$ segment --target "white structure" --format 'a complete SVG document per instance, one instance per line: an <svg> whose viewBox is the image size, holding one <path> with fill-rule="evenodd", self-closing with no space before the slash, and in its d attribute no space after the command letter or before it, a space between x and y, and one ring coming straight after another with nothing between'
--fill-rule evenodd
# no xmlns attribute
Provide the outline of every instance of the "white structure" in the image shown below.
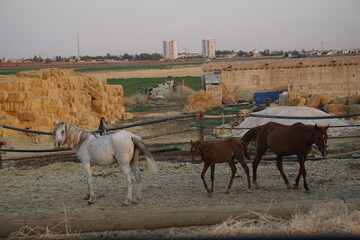
<svg viewBox="0 0 360 240"><path fill-rule="evenodd" d="M202 56L205 58L215 58L215 39L212 38L202 39Z"/></svg>
<svg viewBox="0 0 360 240"><path fill-rule="evenodd" d="M177 59L178 57L178 51L177 40L166 40L168 41L163 41L164 59Z"/></svg>

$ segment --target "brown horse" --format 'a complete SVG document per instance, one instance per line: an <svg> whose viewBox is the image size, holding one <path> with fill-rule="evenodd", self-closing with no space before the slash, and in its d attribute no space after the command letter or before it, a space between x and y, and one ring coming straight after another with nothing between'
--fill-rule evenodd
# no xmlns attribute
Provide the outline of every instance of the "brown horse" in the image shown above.
<svg viewBox="0 0 360 240"><path fill-rule="evenodd" d="M210 198L214 189L214 180L215 164L228 162L230 166L232 172L231 177L226 193L229 193L237 169L235 165L234 158L236 158L242 166L246 174L248 182L248 188L251 189L251 184L249 172L249 169L244 160L244 156L250 159L249 155L247 151L247 147L244 142L232 138L230 139L215 143L211 143L206 141L199 140L194 142L192 140L191 143L190 155L192 156L192 162L196 156L200 155L204 164L204 166L201 175L204 185L210 196ZM207 184L205 180L205 174L210 165L211 169L211 189L209 189Z"/></svg>
<svg viewBox="0 0 360 240"><path fill-rule="evenodd" d="M329 126L325 127L320 127L316 125L305 125L301 123L296 123L290 126L272 122L250 129L241 139L248 145L252 141L256 141L256 155L253 164L253 182L256 187L257 185L257 176L256 174L258 165L262 157L269 147L277 156L277 163L276 165L286 185L290 188L289 182L283 170L283 156L297 155L300 166L299 172L295 182L294 187L298 189L300 177L303 176L305 190L309 190L306 180L305 162L308 154L310 153L312 144L315 143L324 158L327 153L327 130Z"/></svg>

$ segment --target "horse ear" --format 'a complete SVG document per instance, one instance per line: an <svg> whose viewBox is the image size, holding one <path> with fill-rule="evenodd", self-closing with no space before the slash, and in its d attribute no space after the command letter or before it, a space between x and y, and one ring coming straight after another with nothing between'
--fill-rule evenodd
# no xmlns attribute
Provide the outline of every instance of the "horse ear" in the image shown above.
<svg viewBox="0 0 360 240"><path fill-rule="evenodd" d="M325 131L327 131L328 127L329 129L330 124L327 124L329 125L325 127Z"/></svg>
<svg viewBox="0 0 360 240"><path fill-rule="evenodd" d="M318 127L316 123L315 125L315 129L318 130Z"/></svg>
<svg viewBox="0 0 360 240"><path fill-rule="evenodd" d="M55 124L58 124L59 122L60 121L56 120Z"/></svg>

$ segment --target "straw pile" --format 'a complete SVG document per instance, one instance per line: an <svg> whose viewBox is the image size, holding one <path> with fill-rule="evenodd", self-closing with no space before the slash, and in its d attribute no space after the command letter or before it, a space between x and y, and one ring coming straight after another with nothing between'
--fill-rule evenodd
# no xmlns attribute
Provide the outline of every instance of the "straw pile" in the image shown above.
<svg viewBox="0 0 360 240"><path fill-rule="evenodd" d="M258 220L253 218L236 220L237 219L230 219L215 227L213 230L200 233L197 234L201 236L222 237L244 237L248 236L255 237L295 237L336 236L349 237L360 236L360 211L355 210L351 211L344 203L329 202L327 203L319 204L315 205L309 213L300 213L296 214L289 220L273 217L267 214L253 213L258 216Z"/></svg>
<svg viewBox="0 0 360 240"><path fill-rule="evenodd" d="M302 96L298 93L289 92L281 94L279 99L280 105L285 106L304 106L315 108L321 108L332 115L343 115L351 113L359 113L360 107L360 96L354 95L349 96L345 97L334 97L329 94L323 93L325 94L314 94L310 96ZM355 119L360 121L360 117L356 117Z"/></svg>
<svg viewBox="0 0 360 240"><path fill-rule="evenodd" d="M188 97L187 102L183 110L183 112L199 112L204 111L218 107L220 105L214 100L213 96L202 90L192 94Z"/></svg>
<svg viewBox="0 0 360 240"><path fill-rule="evenodd" d="M122 86L107 86L105 80L99 80L94 77L76 73L72 70L58 69L44 69L37 71L30 71L20 72L14 76L4 76L0 77L0 115L7 117L0 121L0 125L9 125L21 128L34 129L44 131L52 131L55 120L66 121L70 124L86 129L92 129L97 128L101 116L108 120L114 120L116 114L120 119L124 115L125 109L123 105L123 93ZM0 136L3 137L18 133L15 131L0 129Z"/></svg>

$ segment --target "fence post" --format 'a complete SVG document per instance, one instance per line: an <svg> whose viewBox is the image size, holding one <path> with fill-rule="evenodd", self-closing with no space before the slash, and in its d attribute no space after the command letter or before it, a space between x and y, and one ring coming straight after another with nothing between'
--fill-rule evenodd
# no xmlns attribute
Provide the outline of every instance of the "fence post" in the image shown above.
<svg viewBox="0 0 360 240"><path fill-rule="evenodd" d="M204 117L202 113L198 113L197 116L198 120L198 124L199 138L200 140L204 140L204 127L205 129L204 122Z"/></svg>
<svg viewBox="0 0 360 240"><path fill-rule="evenodd" d="M107 132L105 123L105 119L106 118L102 117L101 116L99 125L98 130L101 130L100 135L102 136L103 134L107 135Z"/></svg>
<svg viewBox="0 0 360 240"><path fill-rule="evenodd" d="M2 153L1 149L2 145L6 145L6 142L4 141L5 142L1 141L0 142L0 169L3 169L2 157Z"/></svg>

